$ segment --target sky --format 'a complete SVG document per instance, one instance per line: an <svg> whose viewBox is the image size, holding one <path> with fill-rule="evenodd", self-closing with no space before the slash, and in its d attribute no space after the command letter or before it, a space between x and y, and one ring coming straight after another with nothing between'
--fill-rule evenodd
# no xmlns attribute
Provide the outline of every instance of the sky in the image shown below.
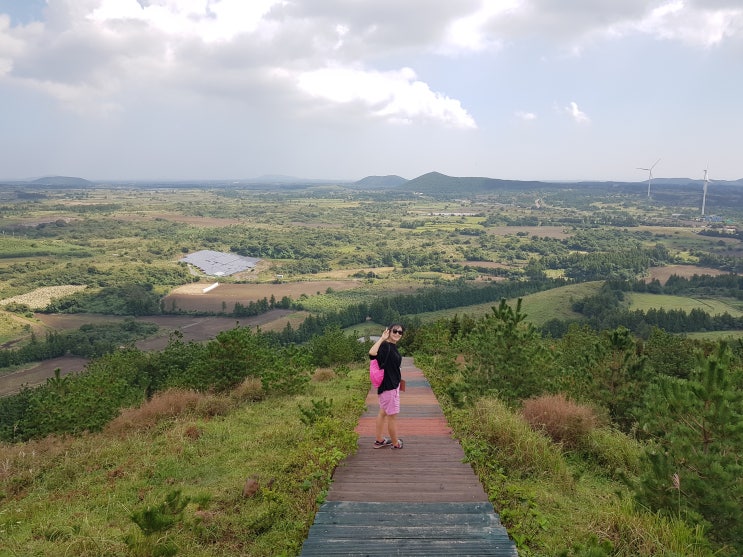
<svg viewBox="0 0 743 557"><path fill-rule="evenodd" d="M575 180L642 181L652 177L701 179L706 168L712 180L743 179L743 2L733 0L0 0L0 179L22 179L56 175L101 180L174 180L245 179L268 175L352 181L373 175L397 175L410 179L434 171L450 175L525 180Z"/></svg>

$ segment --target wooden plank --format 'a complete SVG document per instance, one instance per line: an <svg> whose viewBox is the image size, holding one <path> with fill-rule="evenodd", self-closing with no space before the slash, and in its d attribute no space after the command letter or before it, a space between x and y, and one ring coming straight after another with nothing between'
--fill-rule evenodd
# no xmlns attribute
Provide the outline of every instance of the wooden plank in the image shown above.
<svg viewBox="0 0 743 557"><path fill-rule="evenodd" d="M497 516L492 510L468 513L460 513L447 509L448 503L440 503L441 510L436 512L413 512L408 506L408 510L402 509L400 505L385 503L388 508L393 507L399 510L394 511L358 512L350 510L345 510L338 512L324 510L318 512L315 522L316 525L325 524L360 525L368 526L404 523L409 526L423 525L430 526L442 525L447 526L454 524L470 526L489 526L496 527L501 525Z"/></svg>
<svg viewBox="0 0 743 557"><path fill-rule="evenodd" d="M375 537L359 540L335 540L331 538L326 540L308 541L303 548L301 555L305 557L316 556L344 555L349 557L360 556L403 556L410 557L419 555L426 557L445 556L450 557L454 555L461 557L478 556L517 557L517 553L511 541L505 536L489 539L458 540L398 539L390 539Z"/></svg>
<svg viewBox="0 0 743 557"><path fill-rule="evenodd" d="M494 513L494 508L490 502L466 503L455 502L443 504L437 503L411 503L403 508L399 505L375 502L347 502L339 501L325 503L321 512L334 513L341 515L345 513L365 513L374 514L383 513L387 514L402 513L414 513L420 516L448 513L462 515L489 513Z"/></svg>

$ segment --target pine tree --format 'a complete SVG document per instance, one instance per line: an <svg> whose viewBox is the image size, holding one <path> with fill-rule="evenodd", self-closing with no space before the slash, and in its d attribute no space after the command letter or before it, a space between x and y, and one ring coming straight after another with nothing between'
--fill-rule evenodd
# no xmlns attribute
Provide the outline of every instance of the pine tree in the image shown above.
<svg viewBox="0 0 743 557"><path fill-rule="evenodd" d="M505 400L518 400L531 397L548 391L552 379L547 372L550 368L547 362L550 357L539 332L530 324L523 322L526 316L521 310L521 299L519 298L514 309L503 299L498 307L492 307L492 312L477 322L473 330L462 339L461 347L467 361L464 372L465 380L474 391L482 394L492 390L498 392Z"/></svg>
<svg viewBox="0 0 743 557"><path fill-rule="evenodd" d="M664 376L659 378L656 388L650 389L643 418L643 429L654 438L653 449L648 451L646 456L649 466L640 481L637 492L638 499L652 508L693 521L702 521L711 526L710 536L743 552L743 393L741 389L740 370L734 367L728 346L720 342L715 353L707 358L700 357L697 368L688 380Z"/></svg>

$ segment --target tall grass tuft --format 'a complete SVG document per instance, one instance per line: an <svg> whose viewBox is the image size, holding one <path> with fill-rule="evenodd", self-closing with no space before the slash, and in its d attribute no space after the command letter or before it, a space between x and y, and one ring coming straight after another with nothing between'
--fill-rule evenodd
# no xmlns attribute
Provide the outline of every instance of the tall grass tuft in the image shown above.
<svg viewBox="0 0 743 557"><path fill-rule="evenodd" d="M520 477L542 477L569 489L574 481L558 447L546 436L540 432L534 431L522 417L508 408L502 401L492 398L480 399L474 406L472 414L468 420L473 433L494 448L498 461L508 474Z"/></svg>
<svg viewBox="0 0 743 557"><path fill-rule="evenodd" d="M599 419L592 408L578 404L568 399L562 394L545 395L525 400L522 405L522 413L526 421L535 429L544 432L554 441L561 444L569 449L575 449L582 445L590 433L599 423Z"/></svg>
<svg viewBox="0 0 743 557"><path fill-rule="evenodd" d="M628 476L635 477L641 472L641 460L644 449L643 445L631 437L612 427L599 427L592 430L584 440L581 449L587 458L594 461L606 472L611 476L620 479Z"/></svg>
<svg viewBox="0 0 743 557"><path fill-rule="evenodd" d="M613 548L612 556L623 557L648 556L660 555L672 557L701 557L713 555L709 542L705 539L704 528L699 525L690 525L678 519L666 517L636 507L631 499L624 499L609 507L600 516L600 521L597 525L604 537L612 542Z"/></svg>
<svg viewBox="0 0 743 557"><path fill-rule="evenodd" d="M262 382L259 377L251 377L246 378L231 391L230 395L237 403L254 402L262 400L266 397L266 391L264 390Z"/></svg>
<svg viewBox="0 0 743 557"><path fill-rule="evenodd" d="M324 382L331 381L337 377L336 371L328 368L319 368L313 373L312 380L316 382Z"/></svg>
<svg viewBox="0 0 743 557"><path fill-rule="evenodd" d="M194 411L198 408L207 405L207 395L188 390L170 389L156 394L150 399L138 407L124 409L106 426L105 431L110 434L125 434L129 432L145 430L153 428L163 419L174 418L190 411Z"/></svg>

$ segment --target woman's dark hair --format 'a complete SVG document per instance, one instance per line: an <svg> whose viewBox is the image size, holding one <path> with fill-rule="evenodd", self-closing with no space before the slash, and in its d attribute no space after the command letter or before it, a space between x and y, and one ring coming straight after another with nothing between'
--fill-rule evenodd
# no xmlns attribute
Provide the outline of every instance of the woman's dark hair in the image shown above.
<svg viewBox="0 0 743 557"><path fill-rule="evenodd" d="M400 328L404 331L406 330L406 328L403 324L399 323L392 323L388 325L387 329L391 331L395 326L399 327Z"/></svg>

